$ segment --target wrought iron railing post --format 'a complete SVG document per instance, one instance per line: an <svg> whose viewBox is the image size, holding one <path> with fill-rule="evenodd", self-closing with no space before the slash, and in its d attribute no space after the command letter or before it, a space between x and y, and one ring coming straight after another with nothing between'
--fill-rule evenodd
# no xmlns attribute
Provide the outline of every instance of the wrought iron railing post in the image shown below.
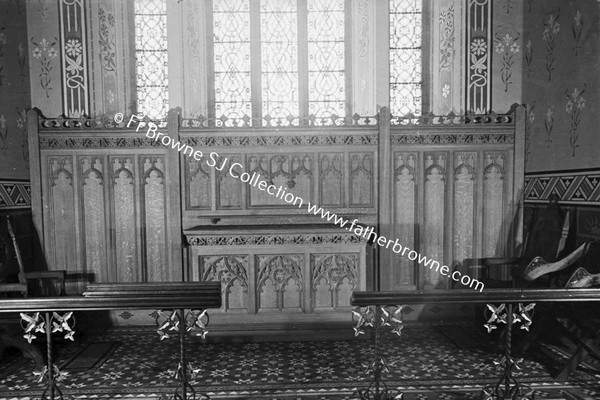
<svg viewBox="0 0 600 400"><path fill-rule="evenodd" d="M366 388L358 388L354 391L357 397L362 400L383 400L402 399L403 394L396 390L390 390L382 379L383 373L388 371L386 359L382 354L381 337L383 327L392 327L391 331L400 337L403 324L401 317L403 306L386 306L376 305L362 308L358 307L353 310L353 318L356 318L354 329L356 336L365 333L364 328L373 328L374 337L373 360L365 367L365 371L373 376L371 380Z"/></svg>
<svg viewBox="0 0 600 400"><path fill-rule="evenodd" d="M374 369L375 391L375 398L380 400L381 366L379 360L381 359L380 350L380 337L382 320L381 319L381 310L379 305L376 305L375 310L375 320L374 329L375 333L374 344L374 350L375 362Z"/></svg>
<svg viewBox="0 0 600 400"><path fill-rule="evenodd" d="M160 310L155 315L155 320L158 327L157 332L162 340L170 337L169 331L177 331L179 342L179 363L176 369L173 378L178 380L178 385L173 394L168 398L174 400L196 400L196 394L193 388L190 384L190 379L193 379L197 371L187 360L185 345L187 332L195 329L204 340L207 333L208 317L206 310L195 311L191 310L186 314L185 309L177 309L179 310L166 311ZM211 399L205 394L199 393L200 398Z"/></svg>
<svg viewBox="0 0 600 400"><path fill-rule="evenodd" d="M46 312L45 315L46 325L45 329L46 337L47 356L48 382L50 393L50 399L54 400L55 390L55 386L53 366L53 359L52 350L53 352L52 343L52 334L51 317L49 312Z"/></svg>
<svg viewBox="0 0 600 400"><path fill-rule="evenodd" d="M502 358L498 361L493 361L497 368L502 371L502 375L495 385L488 385L482 389L482 400L499 400L503 399L520 400L533 400L535 395L533 390L528 386L518 382L513 373L515 369L520 369L519 364L524 360L520 359L514 359L512 355L512 331L515 323L521 322L521 329L528 330L532 322L532 313L535 303L524 306L520 302L516 313L512 303L502 304L497 307L488 304L486 310L492 313L484 326L488 329L488 333L497 328L497 324L506 324L506 328L504 336L504 350Z"/></svg>
<svg viewBox="0 0 600 400"><path fill-rule="evenodd" d="M35 334L39 332L45 334L46 342L46 364L41 371L34 371L34 375L39 376L38 382L46 381L46 385L40 397L41 400L63 400L63 394L56 382L63 379L68 374L60 371L54 362L53 351L52 333L56 332L65 333L64 338L66 339L73 340L75 323L72 311L61 315L55 312L45 311L42 317L39 311L32 315L25 313L20 313L22 326L25 332L24 338L30 343L38 337Z"/></svg>

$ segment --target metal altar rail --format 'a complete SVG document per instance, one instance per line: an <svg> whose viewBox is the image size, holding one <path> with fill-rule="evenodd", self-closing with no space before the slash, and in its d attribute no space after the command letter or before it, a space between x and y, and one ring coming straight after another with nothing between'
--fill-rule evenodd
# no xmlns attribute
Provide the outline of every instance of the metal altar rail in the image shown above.
<svg viewBox="0 0 600 400"><path fill-rule="evenodd" d="M482 390L482 400L517 399L534 400L534 390L527 386L518 382L513 374L513 370L518 368L518 360L514 359L511 354L512 338L512 329L515 323L521 323L521 328L527 330L532 323L533 311L536 303L600 301L600 289L487 289L483 292L476 292L472 290L447 290L391 292L377 292L355 291L351 299L351 305L355 307L353 311L354 329L357 336L364 333L367 327L374 331L374 357L367 369L373 375L368 387L355 390L358 397L365 400L381 400L402 399L402 393L387 387L382 378L383 373L387 371L386 359L381 355L381 329L388 326L399 337L404 326L402 319L402 309L408 304L434 304L438 303L467 304L487 304L487 322L483 325L489 333L500 324L506 324L505 344L504 355L497 364L502 371L502 375L495 385L486 386Z"/></svg>
<svg viewBox="0 0 600 400"><path fill-rule="evenodd" d="M46 340L46 365L42 370L33 373L47 382L40 399L63 400L64 396L57 382L63 380L65 376L53 362L52 333L61 333L65 339L73 340L75 319L72 312L79 311L132 309L143 310L157 310L154 314L157 331L161 340L169 338L172 333L177 333L179 338L180 360L174 375L178 381L178 385L170 399L183 400L196 400L196 393L188 382L195 368L186 362L185 340L187 332L194 330L203 339L207 333L208 318L207 308L221 308L221 282L161 282L159 283L125 283L89 285L82 296L62 297L0 299L0 313L19 312L21 317L21 323L25 333L24 337L29 343L37 338L36 333L44 333ZM198 394L207 399L207 395Z"/></svg>

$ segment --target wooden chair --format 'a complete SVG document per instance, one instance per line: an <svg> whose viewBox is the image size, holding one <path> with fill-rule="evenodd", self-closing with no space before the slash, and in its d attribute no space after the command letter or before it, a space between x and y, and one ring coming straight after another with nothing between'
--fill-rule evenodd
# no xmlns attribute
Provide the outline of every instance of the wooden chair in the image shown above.
<svg viewBox="0 0 600 400"><path fill-rule="evenodd" d="M30 292L32 283L38 283L37 287L38 291L34 291L36 297L44 295L54 295L57 293L52 293L52 288L48 289L43 281L54 281L56 285L56 290L60 296L65 295L65 290L66 270L40 271L32 271L26 272L21 251L11 222L10 215L6 215L6 222L7 230L12 242L19 269L18 278L18 282L14 283L4 283L0 284L0 293L17 293L27 297Z"/></svg>
<svg viewBox="0 0 600 400"><path fill-rule="evenodd" d="M9 296L13 295L27 297L33 293L35 297L39 292L31 289L31 284L37 282L41 284L36 287L43 289L45 295L52 295L58 293L63 296L65 292L65 285L66 271L62 270L54 271L36 271L26 272L22 254L11 222L10 215L6 215L6 225L8 234L11 240L17 262L19 267L18 280L17 282L6 281L0 280L0 297ZM42 354L38 347L27 343L22 337L21 328L4 322L0 330L0 358L6 348L13 347L19 349L23 354L28 356L34 360L38 368L42 368L45 364ZM3 245L0 251L5 254L7 259L10 252L7 244ZM0 259L0 275L3 271L3 263ZM48 285L43 284L48 281L52 281L56 284ZM51 289L54 287L57 289L53 294Z"/></svg>
<svg viewBox="0 0 600 400"><path fill-rule="evenodd" d="M569 277L583 264L595 259L600 261L600 245L596 246L599 254L595 255L590 253L592 246L592 242L585 242L571 252L566 245L569 231L569 214L562 211L558 203L558 197L552 196L546 208L532 217L520 257L504 258L485 258L464 260L467 265L477 265L481 271L480 278L487 287L564 287ZM558 380L565 380L589 354L600 359L600 351L596 344L600 335L600 321L590 308L585 308L583 303L569 304L539 304L536 308L536 318L530 332L516 342L515 351L523 353L536 341L553 341L569 348L571 353L567 362L561 366L555 376ZM498 268L508 268L508 279L501 281L489 278Z"/></svg>

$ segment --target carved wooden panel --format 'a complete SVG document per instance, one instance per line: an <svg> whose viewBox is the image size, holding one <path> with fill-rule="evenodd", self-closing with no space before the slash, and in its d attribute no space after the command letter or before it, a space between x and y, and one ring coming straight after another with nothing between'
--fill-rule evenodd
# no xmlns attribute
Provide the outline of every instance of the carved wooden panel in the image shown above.
<svg viewBox="0 0 600 400"><path fill-rule="evenodd" d="M319 170L320 202L322 206L337 206L339 207L344 205L344 155L339 153L329 153L325 154L320 154Z"/></svg>
<svg viewBox="0 0 600 400"><path fill-rule="evenodd" d="M312 201L312 189L313 183L312 158L311 154L301 153L299 154L267 154L251 155L247 156L247 165L245 169L251 176L255 173L260 175L260 179L268 183L273 185L277 188L282 187L285 191L301 198L305 201ZM249 189L249 207L260 206L294 207L294 206L252 185Z"/></svg>
<svg viewBox="0 0 600 400"><path fill-rule="evenodd" d="M476 194L475 190L476 184L477 152L456 152L454 155L454 199L453 211L454 215L453 234L453 266L462 263L464 259L473 257L474 235L475 198Z"/></svg>
<svg viewBox="0 0 600 400"><path fill-rule="evenodd" d="M139 251L136 239L139 235L138 223L136 219L137 214L135 196L136 171L133 162L133 156L114 156L109 158L112 170L111 176L112 180L111 202L113 209L112 225L114 229L114 240L115 274L117 282L133 282L140 281L142 277L140 268Z"/></svg>
<svg viewBox="0 0 600 400"><path fill-rule="evenodd" d="M142 156L140 161L143 178L144 208L146 256L146 277L147 281L164 281L168 280L168 272L165 267L167 264L166 243L165 199L165 180L163 156Z"/></svg>
<svg viewBox="0 0 600 400"><path fill-rule="evenodd" d="M369 152L370 153L350 153L350 206L361 206L372 207L374 202L373 195L374 180L373 171L374 165L373 154Z"/></svg>
<svg viewBox="0 0 600 400"><path fill-rule="evenodd" d="M445 197L447 181L446 174L446 169L447 153L443 152L424 153L425 161L425 171L424 184L425 188L424 203L423 249L422 253L435 260L444 260L445 212ZM425 269L424 274L425 285L436 287L447 284L441 278L439 273L431 269Z"/></svg>
<svg viewBox="0 0 600 400"><path fill-rule="evenodd" d="M304 311L304 280L303 271L304 259L302 255L291 255L259 256L256 257L258 269L256 288L259 294L258 301L258 311L272 311L276 310L283 311Z"/></svg>
<svg viewBox="0 0 600 400"><path fill-rule="evenodd" d="M189 189L185 192L186 198L186 209L210 209L211 205L211 168L207 164L206 157L199 161L192 157L186 157L185 170L185 177L186 187Z"/></svg>
<svg viewBox="0 0 600 400"><path fill-rule="evenodd" d="M505 152L485 152L484 158L483 185L483 256L493 256L500 255L504 248L504 241L501 237L501 229L503 222L504 186L505 168L504 170Z"/></svg>
<svg viewBox="0 0 600 400"><path fill-rule="evenodd" d="M334 309L350 307L350 300L353 290L358 289L357 267L358 269L358 254L312 254L310 264L312 280L312 301L313 309Z"/></svg>
<svg viewBox="0 0 600 400"><path fill-rule="evenodd" d="M233 177L229 172L230 166L234 163L239 163L243 165L243 161L241 157L237 155L220 155L215 165L217 192L217 209L238 209L242 208L243 201L242 188L242 184L240 180Z"/></svg>
<svg viewBox="0 0 600 400"><path fill-rule="evenodd" d="M105 201L104 196L106 184L105 183L106 169L103 163L104 157L85 156L78 158L80 168L81 184L82 188L81 203L83 215L83 223L84 227L83 232L85 239L85 264L86 272L91 275L90 277L93 282L105 282L110 280L109 275L106 250Z"/></svg>
<svg viewBox="0 0 600 400"><path fill-rule="evenodd" d="M48 159L49 164L50 202L50 213L49 218L54 222L48 226L47 234L51 241L46 243L46 252L54 255L53 262L55 269L63 268L72 273L82 273L82 267L78 263L77 250L79 246L77 242L73 240L76 222L75 213L73 170L72 156L55 156ZM67 293L79 292L85 286L83 282L72 284L67 281Z"/></svg>
<svg viewBox="0 0 600 400"><path fill-rule="evenodd" d="M395 222L395 231L396 237L401 244L411 249L415 247L416 204L415 203L417 191L417 174L420 172L418 168L418 154L414 152L396 152L394 157L395 161L394 172L395 191L394 208ZM402 286L408 286L415 285L416 281L414 271L415 266L414 262L405 257L395 253L393 259L394 268L393 279L395 285Z"/></svg>
<svg viewBox="0 0 600 400"><path fill-rule="evenodd" d="M248 256L222 255L218 256L204 256L200 257L200 275L202 281L220 281L222 284L222 305L221 310L226 311L248 311L248 305L250 304L248 270Z"/></svg>

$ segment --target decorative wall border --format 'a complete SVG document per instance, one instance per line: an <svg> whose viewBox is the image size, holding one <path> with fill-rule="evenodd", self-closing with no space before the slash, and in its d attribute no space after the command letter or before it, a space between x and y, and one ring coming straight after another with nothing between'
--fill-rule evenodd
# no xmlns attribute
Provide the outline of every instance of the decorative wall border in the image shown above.
<svg viewBox="0 0 600 400"><path fill-rule="evenodd" d="M486 114L492 109L491 104L491 82L490 75L491 67L492 13L491 0L469 0L466 15L467 24L466 45L466 108L467 113Z"/></svg>
<svg viewBox="0 0 600 400"><path fill-rule="evenodd" d="M60 0L59 6L60 18L60 29L62 58L63 104L63 112L70 117L77 117L89 114L88 67L85 9L83 0Z"/></svg>
<svg viewBox="0 0 600 400"><path fill-rule="evenodd" d="M332 244L356 244L366 242L365 238L356 235L352 233L344 234L246 234L237 234L233 235L227 234L187 234L186 238L189 245L196 246L233 246L256 245L309 245Z"/></svg>
<svg viewBox="0 0 600 400"><path fill-rule="evenodd" d="M578 171L554 171L539 173L528 173L525 177L525 190L524 195L525 203L547 203L550 196L554 194L559 197L559 201L563 204L594 206L600 206L600 168L588 170Z"/></svg>
<svg viewBox="0 0 600 400"><path fill-rule="evenodd" d="M31 189L29 181L5 180L0 180L0 211L6 210L31 209Z"/></svg>

